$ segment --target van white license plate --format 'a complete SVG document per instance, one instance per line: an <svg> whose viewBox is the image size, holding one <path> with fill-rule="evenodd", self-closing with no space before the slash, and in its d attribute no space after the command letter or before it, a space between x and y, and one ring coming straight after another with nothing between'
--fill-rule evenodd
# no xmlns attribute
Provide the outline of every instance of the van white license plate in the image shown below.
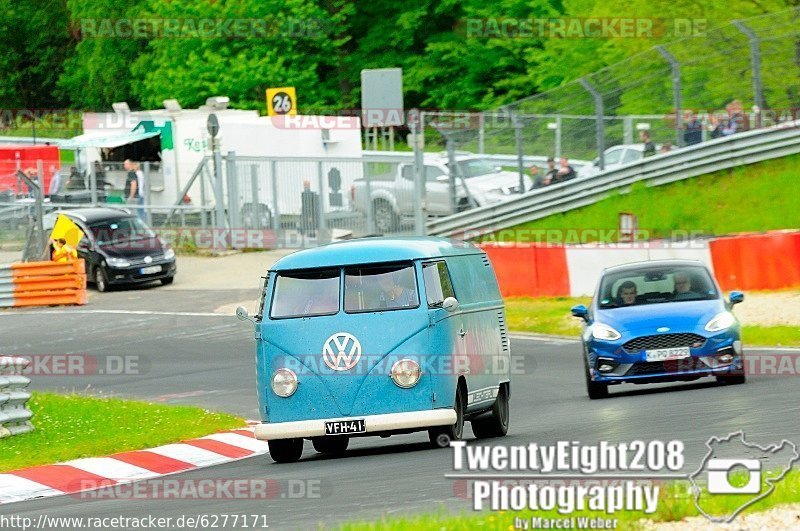
<svg viewBox="0 0 800 531"><path fill-rule="evenodd" d="M325 422L325 435L345 435L362 433L366 433L366 426L364 418L351 420L337 421Z"/></svg>
<svg viewBox="0 0 800 531"><path fill-rule="evenodd" d="M650 350L646 350L646 361L652 362L653 361L662 361L680 359L686 358L690 356L690 347L677 347L675 348L670 348Z"/></svg>
<svg viewBox="0 0 800 531"><path fill-rule="evenodd" d="M162 266L158 265L154 266L146 267L140 269L140 274L144 275L157 273L162 271Z"/></svg>

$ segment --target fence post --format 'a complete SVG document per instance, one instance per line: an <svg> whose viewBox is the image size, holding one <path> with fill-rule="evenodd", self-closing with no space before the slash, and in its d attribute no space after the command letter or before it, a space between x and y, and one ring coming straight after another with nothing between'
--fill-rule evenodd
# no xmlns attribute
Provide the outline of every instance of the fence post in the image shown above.
<svg viewBox="0 0 800 531"><path fill-rule="evenodd" d="M425 209L426 181L424 165L424 155L423 151L421 122L418 121L410 124L412 129L413 137L413 144L415 175L414 199L416 204L415 213L415 234L418 236L424 236L426 231L425 220Z"/></svg>
<svg viewBox="0 0 800 531"><path fill-rule="evenodd" d="M362 168L366 192L366 205L367 231L370 235L375 232L374 217L371 185L370 176L370 171L369 162L362 158Z"/></svg>
<svg viewBox="0 0 800 531"><path fill-rule="evenodd" d="M319 233L318 238L322 238L322 234L326 225L324 217L325 213L325 197L327 188L324 183L323 164L323 160L317 160L317 168L318 190L319 190L317 211L318 217L318 229Z"/></svg>
<svg viewBox="0 0 800 531"><path fill-rule="evenodd" d="M213 153L214 163L214 187L216 220L215 228L225 228L226 222L223 186L223 179L222 156L218 145L216 145ZM218 144L216 141L214 144Z"/></svg>
<svg viewBox="0 0 800 531"><path fill-rule="evenodd" d="M228 211L230 223L232 229L238 229L242 228L241 219L241 208L240 199L238 191L238 179L236 167L236 156L234 151L228 151L226 157L226 178L228 193Z"/></svg>
<svg viewBox="0 0 800 531"><path fill-rule="evenodd" d="M150 161L145 161L143 173L144 174L143 187L143 200L148 208L144 210L147 223L152 226L152 212L151 183L150 179L151 173ZM94 174L94 168L92 165L92 171ZM97 177L93 176L93 181Z"/></svg>
<svg viewBox="0 0 800 531"><path fill-rule="evenodd" d="M449 196L450 210L451 214L455 214L457 210L456 193L456 176L457 168L455 156L455 143L451 135L448 135L446 141L448 158L449 178Z"/></svg>
<svg viewBox="0 0 800 531"><path fill-rule="evenodd" d="M679 61L667 49L660 45L654 47L671 65L671 69L673 92L673 104L675 111L676 137L676 145L683 148L684 142L682 116L682 88L680 66Z"/></svg>
<svg viewBox="0 0 800 531"><path fill-rule="evenodd" d="M578 80L586 91L593 97L595 109L596 121L596 140L598 155L599 167L601 171L605 168L604 154L605 148L604 121L604 108L602 96L589 82L584 76Z"/></svg>
<svg viewBox="0 0 800 531"><path fill-rule="evenodd" d="M485 115L482 111L479 115L479 125L478 146L478 150L479 154L485 154Z"/></svg>
<svg viewBox="0 0 800 531"><path fill-rule="evenodd" d="M97 188L96 172L93 164L88 164L88 173L90 192L90 197L92 206L97 206L98 199ZM142 194L142 191L139 191L140 195Z"/></svg>
<svg viewBox="0 0 800 531"><path fill-rule="evenodd" d="M556 116L555 145L555 159L561 159L562 141L562 117L560 114Z"/></svg>
<svg viewBox="0 0 800 531"><path fill-rule="evenodd" d="M524 161L523 144L523 124L516 112L509 110L514 128L515 140L515 146L517 158L517 165L519 180L519 194L525 194L525 187Z"/></svg>
<svg viewBox="0 0 800 531"><path fill-rule="evenodd" d="M276 244L281 242L281 217L278 199L278 188L277 165L277 160L270 160L270 168L273 210L272 223L273 227L271 227L275 232Z"/></svg>
<svg viewBox="0 0 800 531"><path fill-rule="evenodd" d="M630 114L623 117L623 144L634 144L633 133L633 118Z"/></svg>
<svg viewBox="0 0 800 531"><path fill-rule="evenodd" d="M766 108L763 96L763 90L761 78L761 64L760 41L757 35L747 26L741 20L734 20L733 24L748 38L750 47L753 91L754 103L759 109L756 126L757 128L761 128L761 110Z"/></svg>

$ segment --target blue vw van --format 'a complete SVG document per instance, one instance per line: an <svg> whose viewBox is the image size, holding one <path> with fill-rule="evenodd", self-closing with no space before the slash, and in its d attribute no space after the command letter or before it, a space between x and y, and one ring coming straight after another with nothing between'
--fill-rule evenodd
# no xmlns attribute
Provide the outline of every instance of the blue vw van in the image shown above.
<svg viewBox="0 0 800 531"><path fill-rule="evenodd" d="M437 238L363 238L296 252L281 259L268 272L261 295L258 315L251 317L240 307L236 314L255 323L257 382L262 423L256 426L255 437L268 442L271 458L277 462L295 462L301 457L305 438L311 440L317 452L336 455L345 451L351 438L428 431L432 445L446 448L451 440L461 439L467 420L477 438L504 436L508 430L510 385L510 349L503 304L493 270L485 252L472 244Z"/></svg>

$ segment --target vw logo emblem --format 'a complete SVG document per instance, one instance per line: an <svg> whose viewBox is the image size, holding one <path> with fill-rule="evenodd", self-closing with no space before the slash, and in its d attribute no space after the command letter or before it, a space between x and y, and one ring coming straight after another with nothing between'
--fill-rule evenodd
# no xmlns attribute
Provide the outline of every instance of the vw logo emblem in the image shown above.
<svg viewBox="0 0 800 531"><path fill-rule="evenodd" d="M362 349L359 341L352 334L340 332L332 335L325 342L323 349L322 356L323 360L327 366L336 371L344 371L352 369L360 360Z"/></svg>
<svg viewBox="0 0 800 531"><path fill-rule="evenodd" d="M657 330L657 332L667 332L671 329L668 327L659 327Z"/></svg>
<svg viewBox="0 0 800 531"><path fill-rule="evenodd" d="M143 261L148 264L152 262L153 260L154 259L150 256L146 256Z"/></svg>

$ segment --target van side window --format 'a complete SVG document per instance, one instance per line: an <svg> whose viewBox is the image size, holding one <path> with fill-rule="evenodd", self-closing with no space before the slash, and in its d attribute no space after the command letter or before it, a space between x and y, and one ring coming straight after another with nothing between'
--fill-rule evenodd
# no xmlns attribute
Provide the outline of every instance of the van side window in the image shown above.
<svg viewBox="0 0 800 531"><path fill-rule="evenodd" d="M446 263L443 261L437 261L423 264L423 277L426 291L428 307L432 307L441 306L442 302L448 297L455 297Z"/></svg>

